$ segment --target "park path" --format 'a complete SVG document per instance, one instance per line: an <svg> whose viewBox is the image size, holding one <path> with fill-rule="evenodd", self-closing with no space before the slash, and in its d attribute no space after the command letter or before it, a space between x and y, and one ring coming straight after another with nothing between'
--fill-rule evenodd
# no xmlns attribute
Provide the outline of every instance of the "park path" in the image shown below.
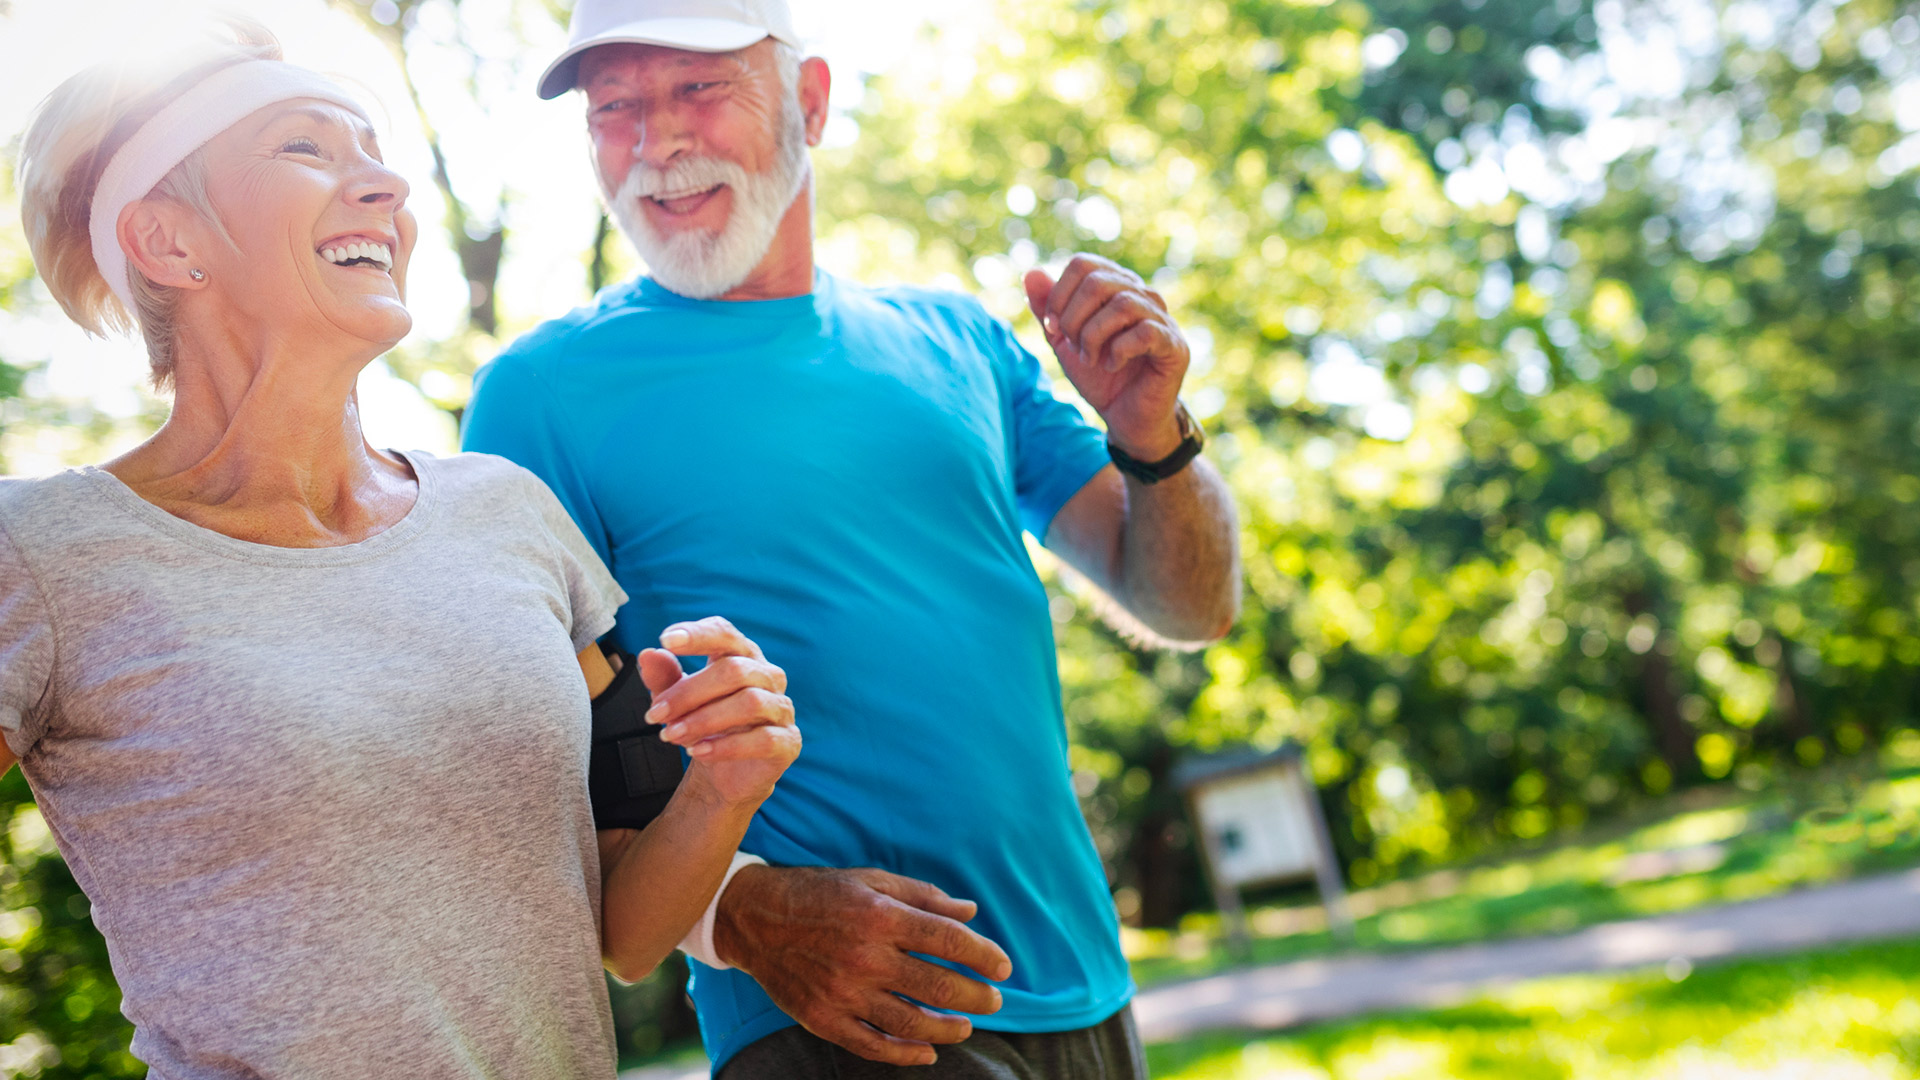
<svg viewBox="0 0 1920 1080"><path fill-rule="evenodd" d="M1207 1030L1269 1030L1378 1011L1449 1006L1509 983L1538 977L1669 964L1683 971L1702 961L1805 950L1838 943L1920 934L1920 869L1671 915L1600 924L1567 935L1492 942L1412 952L1321 958L1240 970L1149 989L1135 999L1136 1016L1145 1042L1176 1040Z"/></svg>
<svg viewBox="0 0 1920 1080"><path fill-rule="evenodd" d="M1474 944L1419 951L1318 958L1240 970L1147 989L1135 998L1134 1009L1143 1039L1152 1044L1212 1030L1270 1030L1384 1010L1440 1007L1465 1001L1502 985L1537 977L1664 965L1688 965L1725 958L1799 951L1840 943L1920 934L1920 869L1682 913L1597 925L1565 935ZM705 1080L705 1064L693 1063L628 1071L620 1080Z"/></svg>

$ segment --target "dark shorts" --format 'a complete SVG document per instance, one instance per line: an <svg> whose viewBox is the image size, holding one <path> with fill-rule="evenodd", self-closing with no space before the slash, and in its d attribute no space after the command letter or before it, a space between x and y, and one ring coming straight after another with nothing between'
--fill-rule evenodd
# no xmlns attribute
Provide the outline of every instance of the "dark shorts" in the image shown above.
<svg viewBox="0 0 1920 1080"><path fill-rule="evenodd" d="M1094 1027L1056 1033L1014 1033L977 1030L963 1043L935 1047L939 1058L933 1066L903 1067L867 1061L798 1027L789 1026L741 1049L716 1075L715 1080L1146 1080L1147 1071L1143 1052L1129 1006Z"/></svg>

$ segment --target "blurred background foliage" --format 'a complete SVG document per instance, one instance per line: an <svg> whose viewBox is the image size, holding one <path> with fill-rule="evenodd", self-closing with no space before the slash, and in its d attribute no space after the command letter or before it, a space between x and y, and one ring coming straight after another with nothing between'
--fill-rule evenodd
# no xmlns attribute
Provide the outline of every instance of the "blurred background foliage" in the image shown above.
<svg viewBox="0 0 1920 1080"><path fill-rule="evenodd" d="M1920 4L1890 0L1331 0L1047 0L1008 5L970 54L872 79L850 117L859 137L818 155L822 262L866 279L940 282L978 294L1037 343L1017 285L1020 272L1085 249L1136 268L1169 298L1195 345L1188 396L1243 507L1246 612L1228 640L1193 654L1149 649L1092 618L1100 599L1049 562L1077 784L1129 924L1162 928L1209 904L1170 769L1182 753L1295 740L1305 747L1352 884L1366 888L1488 851L1546 841L1701 785L1756 794L1907 737L1920 681L1920 135ZM133 1075L100 946L16 776L0 789L0 896L0 1067L64 1077ZM501 328L493 296L515 191L462 199L459 154L434 143L449 229L474 300L467 328L445 340L408 345L390 365L457 416L472 370L521 327ZM459 26L458 0L338 0L405 59L413 49L473 49L479 80L485 48L431 27ZM645 1054L691 1031L672 973L617 993L626 1051ZM0 365L1 426L67 423L19 397L21 372ZM594 285L632 273L634 259L605 229L581 258ZM0 305L30 274L15 221L0 222ZM526 2L516 18L561 18L556 5ZM431 138L432 93L414 97Z"/></svg>

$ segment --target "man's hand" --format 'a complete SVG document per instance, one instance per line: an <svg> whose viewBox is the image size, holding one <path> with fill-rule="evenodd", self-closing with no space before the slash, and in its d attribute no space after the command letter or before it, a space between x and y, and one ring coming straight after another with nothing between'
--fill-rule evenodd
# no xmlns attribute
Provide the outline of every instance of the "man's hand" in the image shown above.
<svg viewBox="0 0 1920 1080"><path fill-rule="evenodd" d="M663 649L647 649L639 655L640 674L654 700L646 719L663 726L661 740L685 747L693 762L687 781L710 790L728 805L758 804L771 794L775 783L800 752L801 740L783 670L767 662L759 647L723 618L714 617L670 626L661 634ZM690 677L683 672L677 656L704 656L710 663Z"/></svg>
<svg viewBox="0 0 1920 1080"><path fill-rule="evenodd" d="M714 946L720 958L753 976L779 1007L812 1033L867 1059L899 1065L931 1064L937 1056L931 1044L960 1042L972 1033L967 1018L935 1012L913 1002L975 1014L995 1013L1002 1003L997 988L909 955L912 951L960 964L995 982L1011 976L1011 961L997 945L962 925L978 912L974 902L955 899L931 884L877 870L751 866L741 870L722 895L715 922Z"/></svg>
<svg viewBox="0 0 1920 1080"><path fill-rule="evenodd" d="M1068 378L1107 424L1110 439L1135 459L1151 462L1163 459L1179 447L1182 439L1175 413L1179 391L1190 361L1189 346L1168 311L1165 301L1136 274L1108 260L1087 254L1073 257L1056 283L1043 270L1029 270L1024 282L1029 302Z"/></svg>

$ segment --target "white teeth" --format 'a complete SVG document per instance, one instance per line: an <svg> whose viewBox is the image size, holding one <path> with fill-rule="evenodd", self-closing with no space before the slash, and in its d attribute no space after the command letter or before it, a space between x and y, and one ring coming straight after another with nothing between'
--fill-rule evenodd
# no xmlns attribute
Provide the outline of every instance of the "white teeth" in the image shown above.
<svg viewBox="0 0 1920 1080"><path fill-rule="evenodd" d="M719 185L707 188L680 192L658 194L654 197L657 201L664 202L675 201L701 195L707 194L717 190Z"/></svg>
<svg viewBox="0 0 1920 1080"><path fill-rule="evenodd" d="M391 248L383 244L364 242L354 242L339 247L322 249L320 253L323 259L337 265L349 263L357 259L365 259L376 263L382 270L391 271L393 264L393 256Z"/></svg>

